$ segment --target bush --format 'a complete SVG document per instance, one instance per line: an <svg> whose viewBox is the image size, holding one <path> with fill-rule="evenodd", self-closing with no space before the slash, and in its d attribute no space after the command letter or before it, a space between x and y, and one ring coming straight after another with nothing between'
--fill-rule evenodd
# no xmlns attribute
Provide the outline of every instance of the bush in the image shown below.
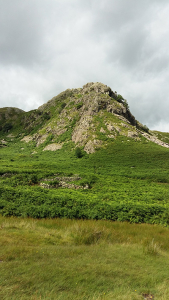
<svg viewBox="0 0 169 300"><path fill-rule="evenodd" d="M148 133L149 133L149 128L145 125L144 124L143 129L144 131Z"/></svg>
<svg viewBox="0 0 169 300"><path fill-rule="evenodd" d="M123 95L118 94L116 99L118 102L123 103L124 99L122 96Z"/></svg>
<svg viewBox="0 0 169 300"><path fill-rule="evenodd" d="M64 108L65 108L66 104L65 102L62 102L58 111L59 113L60 114Z"/></svg>
<svg viewBox="0 0 169 300"><path fill-rule="evenodd" d="M30 178L29 179L29 184L34 184L38 183L38 178L36 174L31 174Z"/></svg>
<svg viewBox="0 0 169 300"><path fill-rule="evenodd" d="M123 104L126 108L128 110L129 110L129 106L127 101L128 100L124 99Z"/></svg>
<svg viewBox="0 0 169 300"><path fill-rule="evenodd" d="M49 120L50 118L50 116L46 111L43 115L44 120Z"/></svg>
<svg viewBox="0 0 169 300"><path fill-rule="evenodd" d="M78 146L75 150L75 154L77 158L79 158L83 157L83 155L82 151Z"/></svg>
<svg viewBox="0 0 169 300"><path fill-rule="evenodd" d="M76 107L78 109L79 109L83 106L83 102L81 102L77 104Z"/></svg>
<svg viewBox="0 0 169 300"><path fill-rule="evenodd" d="M147 133L149 133L149 128L145 125L143 125L137 121L136 126L138 129Z"/></svg>
<svg viewBox="0 0 169 300"><path fill-rule="evenodd" d="M80 182L80 185L84 187L84 186L88 185L89 188L92 188L92 185L97 181L98 177L94 174L92 174L88 175L84 180L83 178Z"/></svg>
<svg viewBox="0 0 169 300"><path fill-rule="evenodd" d="M48 185L55 186L59 184L59 181L57 180L53 180L46 183L50 184Z"/></svg>

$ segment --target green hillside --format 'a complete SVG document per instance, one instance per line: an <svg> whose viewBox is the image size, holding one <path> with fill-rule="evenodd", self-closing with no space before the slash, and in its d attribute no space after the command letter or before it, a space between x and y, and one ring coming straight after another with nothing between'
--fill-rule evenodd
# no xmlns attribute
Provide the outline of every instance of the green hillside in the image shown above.
<svg viewBox="0 0 169 300"><path fill-rule="evenodd" d="M29 112L7 107L0 109L0 266L0 299L9 300L27 299L36 300L122 300L148 300L152 299L169 300L168 270L169 246L168 238L169 230L169 133L150 130L133 117L126 100L108 87L100 83L89 83L79 89L66 90L37 109Z"/></svg>
<svg viewBox="0 0 169 300"><path fill-rule="evenodd" d="M18 216L40 218L66 217L71 218L96 219L105 219L143 223L158 223L167 225L169 221L169 185L168 134L150 131L136 120L129 110L127 102L123 97L114 93L107 86L97 83L84 85L83 89L67 90L46 103L38 109L27 113L21 111L15 122L13 116L8 116L6 122L13 125L7 130L1 129L0 166L0 213L5 216Z"/></svg>

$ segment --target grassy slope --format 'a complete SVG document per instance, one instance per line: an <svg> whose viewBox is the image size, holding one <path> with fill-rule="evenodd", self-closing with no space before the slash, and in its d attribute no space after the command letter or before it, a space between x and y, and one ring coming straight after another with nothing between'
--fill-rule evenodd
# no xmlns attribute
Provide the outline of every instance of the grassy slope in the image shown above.
<svg viewBox="0 0 169 300"><path fill-rule="evenodd" d="M121 221L159 223L168 224L169 206L168 198L169 192L169 172L168 149L159 146L143 139L139 142L123 137L119 136L114 142L110 143L107 149L103 149L98 151L94 154L89 155L85 154L81 159L76 158L74 150L71 147L71 142L66 144L62 149L54 152L48 151L42 151L41 147L35 148L33 143L28 143L17 141L8 142L8 146L0 149L0 174L11 173L13 176L0 178L1 186L1 203L0 210L2 214L7 215L29 216L36 217L45 217L66 216L70 218L74 217L119 219ZM54 189L50 190L45 190L39 187L38 184L33 184L32 175L36 177L38 182L45 177L54 178L58 174L63 175L79 174L82 179L78 184L87 182L91 184L91 189L87 190ZM115 205L117 209L117 215L113 218L113 212L109 216L109 211L114 209ZM62 212L57 215L58 205L62 206ZM79 212L80 207L83 212L81 215ZM35 149L37 153L31 154ZM63 207L67 207L65 212Z"/></svg>

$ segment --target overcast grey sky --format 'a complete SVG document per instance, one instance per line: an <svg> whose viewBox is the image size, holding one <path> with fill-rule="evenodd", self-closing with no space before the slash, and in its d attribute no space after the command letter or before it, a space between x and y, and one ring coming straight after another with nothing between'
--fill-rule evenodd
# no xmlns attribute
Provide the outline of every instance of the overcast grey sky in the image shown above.
<svg viewBox="0 0 169 300"><path fill-rule="evenodd" d="M0 0L0 107L7 107L11 106L20 108L26 111L36 108L67 88L74 88L81 87L88 82L102 82L127 99L131 111L138 120L152 129L169 132L169 47L169 2L164 0L43 0Z"/></svg>

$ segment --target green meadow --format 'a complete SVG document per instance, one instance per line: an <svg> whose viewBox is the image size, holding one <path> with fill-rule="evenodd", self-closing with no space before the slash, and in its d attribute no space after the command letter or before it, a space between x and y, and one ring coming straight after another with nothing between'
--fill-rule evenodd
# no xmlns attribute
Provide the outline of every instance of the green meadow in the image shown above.
<svg viewBox="0 0 169 300"><path fill-rule="evenodd" d="M51 299L55 300L64 299L81 299L100 300L119 299L133 300L150 299L167 300L169 297L169 280L168 276L169 262L169 229L160 225L138 224L131 224L127 222L113 222L105 220L83 220L57 219L37 219L9 217L0 217L0 291L0 299L9 299L13 300L24 299Z"/></svg>

